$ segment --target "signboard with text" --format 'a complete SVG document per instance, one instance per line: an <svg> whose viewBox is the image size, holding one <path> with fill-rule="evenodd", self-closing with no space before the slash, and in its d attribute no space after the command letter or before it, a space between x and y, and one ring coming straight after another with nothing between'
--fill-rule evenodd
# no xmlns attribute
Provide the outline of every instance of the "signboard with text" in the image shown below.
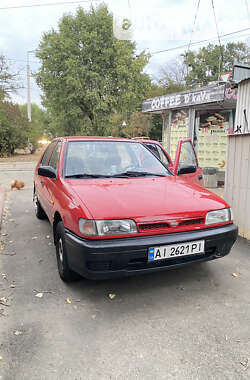
<svg viewBox="0 0 250 380"><path fill-rule="evenodd" d="M205 87L199 89L191 90L175 94L172 94L148 99L142 103L142 112L154 112L165 110L174 109L192 106L209 103L218 102L224 100L225 84L217 86Z"/></svg>

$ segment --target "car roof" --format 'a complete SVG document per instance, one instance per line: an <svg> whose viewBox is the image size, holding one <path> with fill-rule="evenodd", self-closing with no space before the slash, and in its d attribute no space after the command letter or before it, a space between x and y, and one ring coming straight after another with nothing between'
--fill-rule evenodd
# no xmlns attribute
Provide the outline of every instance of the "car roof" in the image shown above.
<svg viewBox="0 0 250 380"><path fill-rule="evenodd" d="M123 141L134 142L138 142L138 141L130 139L117 137L107 136L66 136L62 137L58 137L52 140L55 141L59 140L72 141L100 141L98 140L107 141Z"/></svg>
<svg viewBox="0 0 250 380"><path fill-rule="evenodd" d="M159 142L156 140L145 139L141 138L143 139L138 138L133 140L135 141L145 143L152 143L161 145L160 142Z"/></svg>
<svg viewBox="0 0 250 380"><path fill-rule="evenodd" d="M125 142L123 141L132 142L148 143L152 143L161 144L157 141L148 139L143 139L137 138L131 139L119 137L105 136L64 136L62 137L58 137L53 139L53 141L63 140L68 141L100 141L98 140L105 141L118 141Z"/></svg>

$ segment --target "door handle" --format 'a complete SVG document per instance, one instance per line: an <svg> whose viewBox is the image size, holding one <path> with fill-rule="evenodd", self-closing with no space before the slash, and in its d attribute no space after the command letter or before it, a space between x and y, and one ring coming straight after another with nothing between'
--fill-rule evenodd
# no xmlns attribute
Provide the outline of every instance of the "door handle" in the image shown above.
<svg viewBox="0 0 250 380"><path fill-rule="evenodd" d="M202 180L203 176L202 175L198 175L198 179L201 180Z"/></svg>

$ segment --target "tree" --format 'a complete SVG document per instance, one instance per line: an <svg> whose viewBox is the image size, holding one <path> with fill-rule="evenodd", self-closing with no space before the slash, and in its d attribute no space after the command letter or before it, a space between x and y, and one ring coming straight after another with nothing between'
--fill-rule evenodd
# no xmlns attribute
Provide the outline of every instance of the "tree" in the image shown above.
<svg viewBox="0 0 250 380"><path fill-rule="evenodd" d="M0 100L1 102L4 98L9 97L10 94L16 91L20 87L17 83L16 79L18 74L11 73L5 57L4 56L0 54Z"/></svg>
<svg viewBox="0 0 250 380"><path fill-rule="evenodd" d="M16 148L24 148L27 144L28 139L27 134L27 127L28 129L27 121L23 118L18 106L10 102L6 101L1 101L0 104L0 156L8 155L13 154Z"/></svg>
<svg viewBox="0 0 250 380"><path fill-rule="evenodd" d="M19 108L21 112L22 117L25 121L27 128L26 127L27 136L27 140L31 143L32 143L33 148L33 152L38 146L38 140L42 138L43 137L48 137L49 122L46 113L46 111L42 109L37 105L35 104L31 104L31 108L32 122L29 122L27 116L27 104L23 104L25 105L19 105Z"/></svg>
<svg viewBox="0 0 250 380"><path fill-rule="evenodd" d="M160 71L161 77L159 81L159 85L164 88L166 94L182 91L186 89L186 83L185 78L187 74L187 69L186 65L183 64L183 57L179 56L174 60L172 60L168 62L163 66L162 66Z"/></svg>
<svg viewBox="0 0 250 380"><path fill-rule="evenodd" d="M8 66L6 58L2 55L0 55L0 156L13 154L15 149L24 147L27 143L27 125L26 121L22 116L18 106L7 100L10 96L13 93L20 87L17 81L17 74L12 74Z"/></svg>
<svg viewBox="0 0 250 380"><path fill-rule="evenodd" d="M132 112L140 108L146 92L151 84L149 76L141 72L148 61L148 56L143 53L137 56L135 52L135 44L129 41L120 41L113 36L112 17L106 6L101 6L96 9L92 8L88 13L81 8L78 9L76 15L64 15L58 26L58 30L53 30L44 34L39 46L37 56L41 59L42 65L37 77L37 82L44 93L43 104L54 117L54 123L58 126L60 121L61 132L68 134L75 134L84 130L88 133L105 134L108 120L111 114L116 113Z"/></svg>
<svg viewBox="0 0 250 380"><path fill-rule="evenodd" d="M209 82L218 80L218 74L225 72L232 71L233 67L235 61L248 64L250 63L250 48L245 44L240 42L236 43L232 42L222 46L209 44L207 47L200 48L198 52L192 51L188 51L183 54L184 62L188 69L188 73L185 77L185 81L187 86L191 87L199 85L207 85Z"/></svg>

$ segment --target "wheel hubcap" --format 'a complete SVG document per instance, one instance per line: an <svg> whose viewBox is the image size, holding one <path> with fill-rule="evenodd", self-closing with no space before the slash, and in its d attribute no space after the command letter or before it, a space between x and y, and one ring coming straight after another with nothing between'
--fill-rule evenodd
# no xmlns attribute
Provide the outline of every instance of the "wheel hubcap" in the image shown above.
<svg viewBox="0 0 250 380"><path fill-rule="evenodd" d="M34 199L34 204L36 212L38 208L38 204L37 201L38 203L37 197L35 194Z"/></svg>
<svg viewBox="0 0 250 380"><path fill-rule="evenodd" d="M60 237L58 244L58 248L59 258L62 264L63 262L63 247L62 240Z"/></svg>

